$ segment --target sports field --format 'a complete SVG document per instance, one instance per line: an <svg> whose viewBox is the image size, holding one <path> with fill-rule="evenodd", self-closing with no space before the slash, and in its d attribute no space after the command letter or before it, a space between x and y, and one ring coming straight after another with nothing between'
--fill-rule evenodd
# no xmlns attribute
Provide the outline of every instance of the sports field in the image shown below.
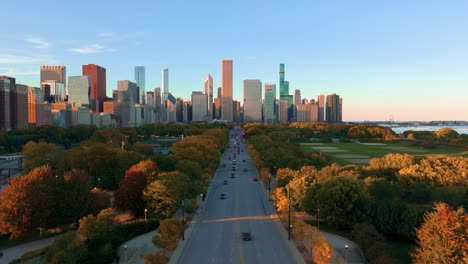
<svg viewBox="0 0 468 264"><path fill-rule="evenodd" d="M439 154L454 155L468 157L468 150L443 146L430 149L412 145L412 144L403 142L395 143L359 143L353 142L351 143L301 143L302 148L319 152L335 160L341 164L368 164L371 158L380 157L384 156L390 153L406 153L415 156L423 156Z"/></svg>

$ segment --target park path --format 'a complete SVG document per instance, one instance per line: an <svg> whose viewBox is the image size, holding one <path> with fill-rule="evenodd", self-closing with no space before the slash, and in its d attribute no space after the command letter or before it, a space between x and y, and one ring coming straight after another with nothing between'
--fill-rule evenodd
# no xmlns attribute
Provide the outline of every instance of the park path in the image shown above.
<svg viewBox="0 0 468 264"><path fill-rule="evenodd" d="M54 240L60 235L56 236L55 236L42 239L22 244L14 246L4 249L0 249L1 252L3 252L3 257L0 257L0 263L8 263L16 259L18 259L24 254L31 251L43 248L54 243Z"/></svg>

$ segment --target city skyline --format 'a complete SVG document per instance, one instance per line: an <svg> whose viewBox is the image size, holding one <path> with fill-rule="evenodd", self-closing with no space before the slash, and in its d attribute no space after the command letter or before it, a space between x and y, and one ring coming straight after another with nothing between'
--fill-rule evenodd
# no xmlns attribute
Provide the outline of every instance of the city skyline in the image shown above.
<svg viewBox="0 0 468 264"><path fill-rule="evenodd" d="M396 1L391 3L376 3L369 1L354 3L299 2L278 4L267 1L226 3L206 2L181 5L173 3L145 3L138 5L120 3L110 6L106 3L94 3L91 10L86 0L79 5L54 1L28 2L28 10L36 10L28 14L28 21L42 21L38 23L19 21L12 26L0 45L0 74L16 78L17 83L40 87L39 65L65 65L67 76L80 76L82 65L95 64L106 68L107 80L106 96L111 96L111 91L117 88L117 80L134 80L134 66L145 66L146 92L162 86L161 69L168 68L170 72L170 90L174 96L189 99L192 91L203 91L204 77L209 73L213 78L213 89L221 86L219 63L223 58L233 58L233 100L243 100L243 80L258 79L263 83L273 83L278 88L278 64L285 63L289 92L300 89L302 98L316 99L319 94L337 94L346 99L343 109L343 121L387 120L392 116L395 121L410 120L468 120L468 80L465 75L468 64L468 37L466 26L468 20L464 14L468 7L468 3L461 1L446 3L426 2L422 5L417 2ZM6 15L6 21L14 20L14 14L25 12L23 4L12 2ZM41 19L50 6L54 6L54 21ZM119 14L137 12L137 20L122 20ZM273 14L281 14L282 19L275 21L267 18ZM197 15L202 11L210 15L205 17ZM86 15L87 19L78 19L80 15Z"/></svg>

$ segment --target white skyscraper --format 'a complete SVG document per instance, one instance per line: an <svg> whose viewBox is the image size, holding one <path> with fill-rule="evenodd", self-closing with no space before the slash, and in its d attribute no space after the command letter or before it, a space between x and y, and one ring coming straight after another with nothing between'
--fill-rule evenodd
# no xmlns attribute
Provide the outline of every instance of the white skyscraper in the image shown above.
<svg viewBox="0 0 468 264"><path fill-rule="evenodd" d="M213 108L212 110L213 102L213 79L209 73L205 78L204 81L204 87L205 93L207 96L207 114L210 119L212 118L213 114Z"/></svg>

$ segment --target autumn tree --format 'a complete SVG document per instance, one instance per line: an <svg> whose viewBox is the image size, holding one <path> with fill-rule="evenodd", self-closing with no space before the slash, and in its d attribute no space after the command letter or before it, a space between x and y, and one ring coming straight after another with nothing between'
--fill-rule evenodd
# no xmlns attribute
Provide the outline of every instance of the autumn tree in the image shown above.
<svg viewBox="0 0 468 264"><path fill-rule="evenodd" d="M157 217L165 218L171 216L179 206L180 202L188 192L188 181L187 183L188 176L177 171L158 174L160 175L144 189L143 198L147 203L148 207L155 213Z"/></svg>
<svg viewBox="0 0 468 264"><path fill-rule="evenodd" d="M416 230L418 245L411 255L414 263L468 263L468 216L463 207L454 209L444 203L434 203L434 211L427 213L424 217L424 221L420 228Z"/></svg>
<svg viewBox="0 0 468 264"><path fill-rule="evenodd" d="M118 209L123 210L129 210L135 216L139 216L143 215L146 204L143 198L143 191L146 187L149 181L157 175L158 171L155 164L150 160L146 160L139 163L133 166L126 171L125 176L122 180L119 185L119 189L116 190L114 196L114 204Z"/></svg>
<svg viewBox="0 0 468 264"><path fill-rule="evenodd" d="M84 171L75 169L64 174L64 184L63 189L64 195L61 197L53 197L55 201L56 208L60 208L59 216L60 214L66 219L73 221L78 221L82 217L88 212L89 205L91 201L91 196L90 194L92 185L90 176ZM60 198L62 200L57 201L56 198Z"/></svg>
<svg viewBox="0 0 468 264"><path fill-rule="evenodd" d="M313 263L318 264L322 264L331 263L332 254L333 250L333 246L327 242L326 237L319 231L314 227L308 226L304 232L307 238L305 241L308 248L313 252L312 259Z"/></svg>
<svg viewBox="0 0 468 264"><path fill-rule="evenodd" d="M368 223L357 223L352 228L351 234L358 244L362 247L366 254L367 259L372 263L383 263L394 264L398 263L396 259L392 256L390 251L390 247L386 240L384 236L379 233L374 226Z"/></svg>
<svg viewBox="0 0 468 264"><path fill-rule="evenodd" d="M167 264L169 261L169 257L167 257L166 252L165 250L161 250L153 254L147 254L143 256L145 264Z"/></svg>
<svg viewBox="0 0 468 264"><path fill-rule="evenodd" d="M49 200L49 188L54 182L54 177L49 166L41 166L33 170L28 174L12 179L9 186L4 189L0 196L0 234L10 234L10 239L15 239L29 234L39 227L46 227L46 221L50 213Z"/></svg>
<svg viewBox="0 0 468 264"><path fill-rule="evenodd" d="M88 249L84 240L77 236L75 232L71 231L64 234L57 238L51 246L49 246L44 257L45 263L55 264L70 263L78 263L82 260L85 259L88 253Z"/></svg>
<svg viewBox="0 0 468 264"><path fill-rule="evenodd" d="M179 239L180 239L184 228L180 220L178 219L171 218L169 219L161 220L159 225L158 232L153 238L152 240L155 247L161 249L170 251L175 249L177 247Z"/></svg>

